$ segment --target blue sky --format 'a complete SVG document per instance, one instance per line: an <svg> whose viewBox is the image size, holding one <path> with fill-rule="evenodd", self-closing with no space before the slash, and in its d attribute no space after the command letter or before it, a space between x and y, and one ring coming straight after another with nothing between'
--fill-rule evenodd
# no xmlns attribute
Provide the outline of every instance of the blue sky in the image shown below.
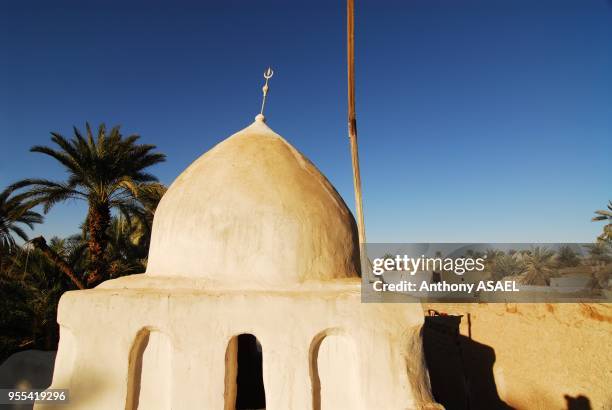
<svg viewBox="0 0 612 410"><path fill-rule="evenodd" d="M357 0L357 103L367 235L371 242L591 242L602 226L589 221L594 210L603 208L612 194L612 2L603 0L442 0L370 1ZM15 1L0 0L0 187L24 177L63 178L62 167L42 155L27 152L31 145L49 143L50 130L70 135L72 124L83 128L84 122L121 124L124 133L139 133L144 142L156 144L169 159L152 170L168 184L191 162L221 140L250 123L259 109L263 70L270 64L275 68L266 113L269 125L302 151L325 173L353 209L350 156L346 128L345 5L335 1L219 1L211 2ZM54 207L36 233L64 235L76 232L87 210L83 204L71 203Z"/></svg>

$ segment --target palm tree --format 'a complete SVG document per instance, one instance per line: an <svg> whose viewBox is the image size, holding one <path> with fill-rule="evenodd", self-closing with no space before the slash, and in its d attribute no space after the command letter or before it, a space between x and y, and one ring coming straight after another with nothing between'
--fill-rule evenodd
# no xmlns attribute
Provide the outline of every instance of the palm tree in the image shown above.
<svg viewBox="0 0 612 410"><path fill-rule="evenodd" d="M108 244L106 254L106 258L109 263L108 270L108 276L112 278L129 274L143 272L146 268L147 259L152 229L153 217L158 204L167 188L163 184L157 183L151 183L138 186L138 198L140 206L129 213L112 217L110 225L107 231ZM86 224L81 226L82 234L73 236L71 240L77 240L81 243L87 242L89 236ZM85 254L89 253L85 249Z"/></svg>
<svg viewBox="0 0 612 410"><path fill-rule="evenodd" d="M58 337L57 312L57 307L59 299L64 292L75 288L67 276L63 275L59 267L53 262L40 250L28 244L23 246L21 252L14 253L10 258L10 267L0 272L0 362L16 351L26 349L56 349ZM78 250L74 245L72 239L64 239L52 238L49 244L50 249L65 260L72 266L77 266L76 260L79 259Z"/></svg>
<svg viewBox="0 0 612 410"><path fill-rule="evenodd" d="M38 213L31 210L29 204L25 203L22 195L14 195L16 188L15 186L10 186L0 193L0 259L4 253L9 253L15 249L16 245L14 235L20 238L24 241L28 241L28 236L21 225L24 225L32 229L34 224L39 224L43 222L43 217Z"/></svg>
<svg viewBox="0 0 612 410"><path fill-rule="evenodd" d="M603 228L603 233L597 238L601 241L605 241L612 242L612 201L609 201L607 206L608 210L599 210L595 211L596 216L592 218L592 221L609 221Z"/></svg>
<svg viewBox="0 0 612 410"><path fill-rule="evenodd" d="M127 221L129 225L132 225L131 230L130 239L144 255L141 257L146 259L150 243L154 214L160 201L167 189L163 184L157 183L151 183L144 185L140 185L138 193L138 198L141 206L136 214L135 212L131 220Z"/></svg>
<svg viewBox="0 0 612 410"><path fill-rule="evenodd" d="M485 265L487 270L491 276L495 275L495 267L499 258L500 258L504 255L503 251L496 249L490 248L485 251L483 258L485 259Z"/></svg>
<svg viewBox="0 0 612 410"><path fill-rule="evenodd" d="M612 259L611 252L612 254L612 246L605 242L600 241L592 244L583 245L588 249L589 255L593 264L597 266L602 266L610 262Z"/></svg>
<svg viewBox="0 0 612 410"><path fill-rule="evenodd" d="M108 133L104 124L100 125L95 138L88 123L86 123L86 137L74 126L74 136L69 140L57 133L51 133L51 139L60 149L55 149L45 146L33 146L30 151L45 154L55 159L67 169L68 175L66 180L59 182L42 179L31 179L22 181L19 186L29 186L28 195L33 204L42 204L45 214L54 204L71 199L87 200L88 210L86 221L89 257L87 280L89 286L95 285L108 277L108 262L104 256L108 243L107 231L111 222L111 210L115 209L127 216L142 212L141 205L138 201L138 194L143 185L157 181L156 177L144 171L149 167L165 160L165 155L154 151L156 146L147 144L138 144L139 135L123 137L118 126L112 128Z"/></svg>
<svg viewBox="0 0 612 410"><path fill-rule="evenodd" d="M523 284L530 285L545 286L549 285L551 277L553 273L552 267L553 263L554 251L539 246L532 249L529 253L525 255L523 260L526 270L526 274L523 280Z"/></svg>
<svg viewBox="0 0 612 410"><path fill-rule="evenodd" d="M493 263L489 267L492 279L499 280L507 276L513 276L519 274L524 271L524 267L523 263L514 256L509 254L502 253L497 255Z"/></svg>
<svg viewBox="0 0 612 410"><path fill-rule="evenodd" d="M560 267L574 267L580 265L580 258L576 252L571 246L567 245L562 245L559 249L557 253L557 262Z"/></svg>

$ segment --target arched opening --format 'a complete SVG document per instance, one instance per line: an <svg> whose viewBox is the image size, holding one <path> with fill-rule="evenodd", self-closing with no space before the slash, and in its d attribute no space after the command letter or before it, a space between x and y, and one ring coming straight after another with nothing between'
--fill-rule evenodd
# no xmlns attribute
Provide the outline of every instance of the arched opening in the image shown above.
<svg viewBox="0 0 612 410"><path fill-rule="evenodd" d="M356 409L361 408L361 404L359 384L359 371L358 367L359 359L355 346L352 340L337 329L331 329L316 336L312 343L310 351L310 368L313 398L313 410L345 408Z"/></svg>
<svg viewBox="0 0 612 410"><path fill-rule="evenodd" d="M166 409L171 408L171 361L172 347L169 339L164 333L148 329L143 329L137 334L129 356L128 390L126 404L126 410L149 409Z"/></svg>
<svg viewBox="0 0 612 410"><path fill-rule="evenodd" d="M263 361L262 346L254 335L250 334L241 334L232 338L229 342L226 353L225 398L225 410L265 409L265 392L263 380Z"/></svg>

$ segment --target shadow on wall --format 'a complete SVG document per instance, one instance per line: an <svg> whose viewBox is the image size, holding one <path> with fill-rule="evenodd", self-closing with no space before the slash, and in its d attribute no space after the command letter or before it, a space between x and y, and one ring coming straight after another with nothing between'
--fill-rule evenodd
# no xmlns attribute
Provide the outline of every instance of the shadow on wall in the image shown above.
<svg viewBox="0 0 612 410"><path fill-rule="evenodd" d="M493 373L493 366L495 362L495 351L489 346L479 343L459 334L459 326L462 316L438 315L426 316L423 331L423 339L425 358L429 371L433 397L448 410L513 410L499 396Z"/></svg>
<svg viewBox="0 0 612 410"><path fill-rule="evenodd" d="M434 311L429 311L430 315L425 317L425 323L423 327L423 341L425 357L429 372L432 391L435 400L449 410L513 410L513 408L504 402L499 396L493 372L493 368L496 358L494 349L489 346L476 342L469 337L464 336L459 333L459 326L463 316L442 315ZM590 400L584 395L572 396L564 395L567 410L592 410ZM468 314L468 329L470 318Z"/></svg>
<svg viewBox="0 0 612 410"><path fill-rule="evenodd" d="M566 402L567 410L592 410L591 404L589 399L585 396L581 395L574 397L567 395L563 395Z"/></svg>

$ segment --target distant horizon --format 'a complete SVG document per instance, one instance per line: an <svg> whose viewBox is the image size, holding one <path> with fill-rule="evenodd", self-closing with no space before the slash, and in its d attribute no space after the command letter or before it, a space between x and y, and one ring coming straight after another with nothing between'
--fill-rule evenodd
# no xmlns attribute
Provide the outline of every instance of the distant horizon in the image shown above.
<svg viewBox="0 0 612 410"><path fill-rule="evenodd" d="M556 242L594 242L604 224L590 221L596 209L604 209L612 195L612 3L605 0L497 0L416 0L412 2L356 2L357 111L366 231L368 242L405 243L440 242L490 243ZM333 183L351 209L355 209L346 123L346 86L344 5L320 1L310 4L263 1L258 3L218 2L87 2L63 0L51 3L41 1L0 5L0 190L19 179L37 177L60 180L66 175L59 164L43 155L28 152L32 145L51 145L51 130L72 138L72 127L122 124L123 135L135 133L167 155L167 161L150 169L167 186L194 160L227 137L250 124L261 106L262 73L268 65L274 68L265 114L269 125L307 156ZM29 236L64 237L77 233L88 209L85 202L57 204Z"/></svg>

